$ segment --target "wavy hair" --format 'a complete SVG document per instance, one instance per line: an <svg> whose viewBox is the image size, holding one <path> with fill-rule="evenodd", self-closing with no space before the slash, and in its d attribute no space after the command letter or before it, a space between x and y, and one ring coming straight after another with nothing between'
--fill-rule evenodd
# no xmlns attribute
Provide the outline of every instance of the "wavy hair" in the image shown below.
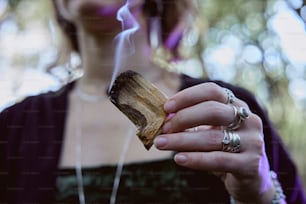
<svg viewBox="0 0 306 204"><path fill-rule="evenodd" d="M146 19L150 18L153 15L159 15L161 22L161 31L162 35L161 37L162 41L167 49L169 49L172 53L176 52L183 33L183 29L175 29L179 23L182 19L182 14L184 14L188 8L191 8L191 0L160 0L161 8L163 9L159 10L157 9L156 4L157 0L145 0L142 6L143 13ZM65 35L68 39L73 51L80 52L78 43L77 38L77 30L74 24L66 20L60 13L54 0L52 0L55 9L55 13L56 19L59 25Z"/></svg>

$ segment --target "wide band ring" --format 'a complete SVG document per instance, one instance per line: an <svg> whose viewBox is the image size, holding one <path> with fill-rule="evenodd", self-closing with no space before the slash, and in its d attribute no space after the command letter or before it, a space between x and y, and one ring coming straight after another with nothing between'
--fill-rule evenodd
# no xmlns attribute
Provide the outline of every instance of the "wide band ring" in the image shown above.
<svg viewBox="0 0 306 204"><path fill-rule="evenodd" d="M234 115L235 117L234 121L227 126L228 129L232 129L234 130L239 128L242 122L248 118L249 116L249 112L246 108L242 107L237 108L236 106L232 106L232 107L234 111Z"/></svg>
<svg viewBox="0 0 306 204"><path fill-rule="evenodd" d="M235 131L228 129L224 129L223 132L222 149L222 151L227 152L236 153L240 152L240 136Z"/></svg>
<svg viewBox="0 0 306 204"><path fill-rule="evenodd" d="M226 104L233 104L235 100L235 96L232 91L226 88L224 88L225 91L227 95L227 99Z"/></svg>

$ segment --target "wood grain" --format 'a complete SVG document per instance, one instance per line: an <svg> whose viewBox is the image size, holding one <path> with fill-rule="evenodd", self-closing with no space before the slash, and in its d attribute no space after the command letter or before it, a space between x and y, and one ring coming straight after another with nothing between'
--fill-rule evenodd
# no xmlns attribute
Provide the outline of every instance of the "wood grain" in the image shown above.
<svg viewBox="0 0 306 204"><path fill-rule="evenodd" d="M149 81L143 78L140 74L133 71L127 71L120 74L116 79L109 93L111 102L122 112L134 123L138 130L137 135L144 145L148 151L153 144L154 139L160 132L163 124L166 118L166 114L163 107L167 99L166 95L159 90L156 86Z"/></svg>

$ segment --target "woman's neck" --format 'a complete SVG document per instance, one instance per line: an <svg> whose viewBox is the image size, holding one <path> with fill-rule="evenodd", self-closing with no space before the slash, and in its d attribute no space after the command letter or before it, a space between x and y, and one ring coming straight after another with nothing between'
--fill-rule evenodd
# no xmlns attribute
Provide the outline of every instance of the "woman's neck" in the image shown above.
<svg viewBox="0 0 306 204"><path fill-rule="evenodd" d="M91 78L99 80L110 81L112 75L113 75L115 67L120 72L130 69L141 73L146 75L147 69L152 67L150 60L150 50L147 43L145 33L140 31L133 35L129 39L131 40L128 44L126 39L125 42L125 47L121 53L120 52L118 44L119 39L115 33L96 36L81 31L79 35L80 39L80 46L82 51L81 55L84 69L85 73L85 77ZM116 60L116 52L119 53Z"/></svg>
<svg viewBox="0 0 306 204"><path fill-rule="evenodd" d="M79 89L92 94L101 93L101 89L108 90L108 87L113 80L119 73L130 69L143 75L147 79L154 83L161 79L165 76L165 71L152 64L150 58L150 50L147 46L146 37L144 33L139 32L131 37L133 48L125 52L125 56L119 56L119 60L126 59L120 62L122 66L116 67L115 62L116 43L114 41L116 34L110 34L101 36L94 36L83 31L79 32L82 62L84 73L83 77L78 82ZM134 49L134 54L130 51ZM115 68L119 70L114 71Z"/></svg>

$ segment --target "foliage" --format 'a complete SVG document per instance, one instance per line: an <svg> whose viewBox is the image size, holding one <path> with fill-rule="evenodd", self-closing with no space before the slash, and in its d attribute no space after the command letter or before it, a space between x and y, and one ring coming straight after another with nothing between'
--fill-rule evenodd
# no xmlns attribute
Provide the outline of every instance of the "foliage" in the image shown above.
<svg viewBox="0 0 306 204"><path fill-rule="evenodd" d="M306 116L306 97L294 98L300 94L303 96L299 84L306 84L306 64L296 64L294 61L290 60L284 51L279 37L271 25L273 18L278 11L277 7L284 7L286 2L281 0L196 0L198 15L193 28L185 37L183 47L184 52L183 54L198 62L200 71L198 76L220 79L243 86L252 91L266 107L273 121L280 131L285 143L293 154L300 169L300 173L306 172L306 163L301 155L300 150L304 148L306 141L303 137L302 133L306 131L304 123ZM19 30L25 30L30 29L28 25L32 22L42 22L47 30L52 31L52 27L49 26L50 21L50 1L32 0L8 0L12 14L5 19L15 21ZM31 63L31 67L37 65L41 59L41 55L36 52L34 57L32 56L26 61ZM305 183L306 185L306 175L303 174ZM50 39L58 40L58 38L53 39L51 35ZM0 26L5 22L1 21ZM300 8L295 8L297 12ZM290 6L291 0L288 0ZM36 7L33 6L35 1Z"/></svg>
<svg viewBox="0 0 306 204"><path fill-rule="evenodd" d="M304 90L303 86L296 88L292 88L297 81L306 82L306 65L297 64L289 60L284 51L281 45L280 39L271 26L271 22L273 17L277 11L277 5L281 5L285 6L284 1L270 0L265 1L261 0L254 1L236 0L231 1L221 0L198 0L199 8L199 13L198 27L203 28L195 32L200 32L196 47L202 54L197 56L201 63L205 68L205 74L212 78L219 78L245 87L252 91L267 108L270 115L273 121L280 131L285 143L293 154L293 156L297 161L301 173L305 172L306 168L306 162L302 157L300 151L306 142L301 133L305 132L304 120L306 116L306 102L305 93L303 98L294 98L296 92ZM232 52L224 52L226 64L219 63L215 61L211 62L209 58L216 49L227 49L228 47L232 49ZM234 61L232 62L226 59L226 53L234 55ZM223 77L224 72L231 77ZM306 184L306 175L303 173L304 181ZM306 45L306 42L299 43Z"/></svg>
<svg viewBox="0 0 306 204"><path fill-rule="evenodd" d="M8 2L11 8L13 8L13 9L17 7L17 6L20 2L21 1L23 0L9 0Z"/></svg>

